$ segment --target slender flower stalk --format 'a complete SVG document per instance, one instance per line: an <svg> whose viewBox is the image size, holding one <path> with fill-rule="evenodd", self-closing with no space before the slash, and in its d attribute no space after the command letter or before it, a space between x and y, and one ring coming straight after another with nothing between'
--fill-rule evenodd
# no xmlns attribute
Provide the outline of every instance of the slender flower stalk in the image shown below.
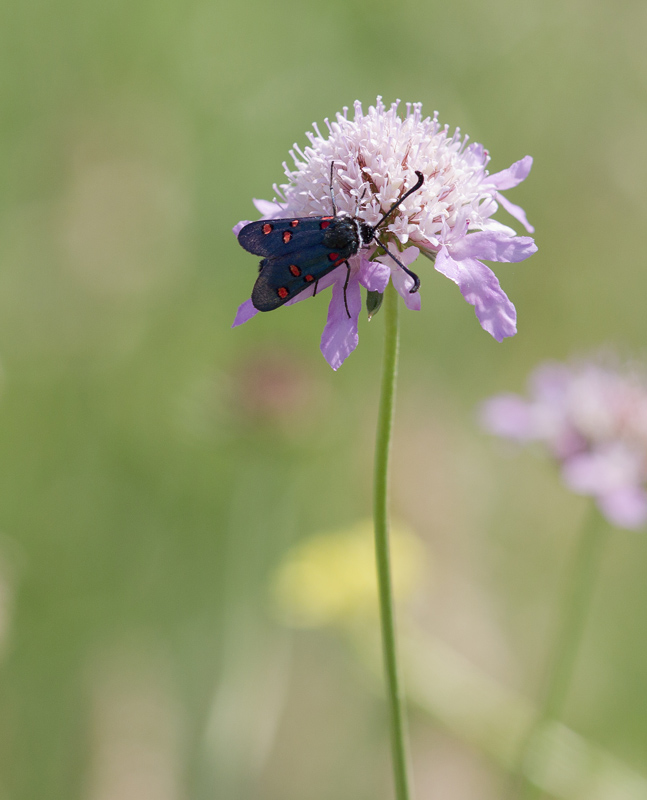
<svg viewBox="0 0 647 800"><path fill-rule="evenodd" d="M385 336L383 371L376 443L374 481L374 508L375 546L378 580L378 588L384 659L390 718L390 725L394 780L397 800L409 800L408 753L404 700L397 665L395 621L389 547L388 484L389 454L394 412L399 341L398 320L398 296L392 284L386 288L384 300Z"/></svg>
<svg viewBox="0 0 647 800"><path fill-rule="evenodd" d="M537 749L541 747L541 737L548 723L561 718L570 685L598 574L608 527L596 509L592 506L584 522L564 591L559 625L552 650L544 693L539 712L523 744L514 777L515 783L519 788L518 796L524 800L534 800L544 793L532 780L533 770Z"/></svg>

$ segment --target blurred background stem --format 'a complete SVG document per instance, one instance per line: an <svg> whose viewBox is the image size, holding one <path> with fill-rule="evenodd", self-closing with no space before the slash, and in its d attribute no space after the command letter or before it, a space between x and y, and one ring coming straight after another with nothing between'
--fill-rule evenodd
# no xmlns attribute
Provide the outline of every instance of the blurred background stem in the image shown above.
<svg viewBox="0 0 647 800"><path fill-rule="evenodd" d="M405 723L404 702L398 672L394 611L389 551L388 482L388 469L396 387L399 338L398 325L398 295L390 282L384 295L385 339L382 382L376 444L374 484L374 508L375 542L383 648L390 718L390 728L396 800L408 800L410 796L408 774L407 738Z"/></svg>
<svg viewBox="0 0 647 800"><path fill-rule="evenodd" d="M548 723L561 717L570 685L599 570L602 552L608 528L592 502L585 518L564 588L562 606L551 656L542 700L539 711L522 746L514 775L514 782L518 789L518 795L525 800L533 800L542 796L543 791L532 779L542 753L547 751L542 746L542 736Z"/></svg>

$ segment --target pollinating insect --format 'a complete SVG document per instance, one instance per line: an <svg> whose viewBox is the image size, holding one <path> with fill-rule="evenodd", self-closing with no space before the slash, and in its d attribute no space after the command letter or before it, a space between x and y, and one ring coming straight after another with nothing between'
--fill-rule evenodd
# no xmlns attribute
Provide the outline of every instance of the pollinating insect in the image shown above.
<svg viewBox="0 0 647 800"><path fill-rule="evenodd" d="M250 253L265 257L260 263L259 275L252 291L252 304L258 311L269 311L278 308L311 286L316 295L318 280L344 264L347 270L344 288L344 301L347 315L350 319L346 294L350 273L349 258L357 253L361 247L369 247L374 241L382 246L384 251L415 281L410 293L417 292L421 283L418 276L407 268L378 237L379 230L403 201L422 186L424 178L421 172L416 171L417 181L391 207L375 225L370 225L356 216L338 212L335 201L333 182L334 161L330 167L330 192L333 215L264 220L249 223L239 231L238 240L241 246Z"/></svg>

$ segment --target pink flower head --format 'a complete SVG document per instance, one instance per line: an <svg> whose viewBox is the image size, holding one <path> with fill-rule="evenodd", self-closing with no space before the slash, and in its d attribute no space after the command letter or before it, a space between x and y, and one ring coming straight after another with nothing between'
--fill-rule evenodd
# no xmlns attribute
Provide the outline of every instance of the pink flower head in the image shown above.
<svg viewBox="0 0 647 800"><path fill-rule="evenodd" d="M470 144L458 129L451 136L447 126L441 127L436 116L423 118L420 103L406 104L406 115L398 116L399 101L386 108L380 97L365 115L358 100L351 120L346 107L332 123L325 119L327 130L323 136L316 124L304 152L295 145L290 153L295 165L293 170L284 164L288 183L273 187L280 201L253 201L264 219L331 215L330 187L331 163L337 211L374 226L416 180L416 170L425 177L421 188L406 198L379 233L407 269L421 252L433 262L436 270L456 283L467 302L473 305L481 326L498 341L516 334L516 311L491 270L483 261L520 262L537 251L532 237L516 236L514 230L491 218L500 204L530 232L534 232L522 209L506 200L500 192L515 187L527 177L533 161L528 155L507 169L492 175L485 169L491 157L480 144ZM332 285L332 296L321 344L322 354L335 370L357 346L359 313L361 309L360 285L371 291L383 292L390 279L410 310L420 310L420 295L411 291L415 281L387 255L377 256L376 242L349 258L350 275L343 263L318 282L317 293ZM240 306L233 326L242 324L257 313L250 299ZM310 287L285 304L290 304L314 295ZM233 228L237 236L244 222ZM346 299L342 289L348 276Z"/></svg>
<svg viewBox="0 0 647 800"><path fill-rule="evenodd" d="M595 361L569 364L547 363L532 372L527 398L512 394L495 396L481 406L481 420L485 429L496 435L522 443L541 442L560 465L563 480L572 491L594 497L601 511L613 525L631 529L643 527L647 519L647 377L635 370L621 370Z"/></svg>

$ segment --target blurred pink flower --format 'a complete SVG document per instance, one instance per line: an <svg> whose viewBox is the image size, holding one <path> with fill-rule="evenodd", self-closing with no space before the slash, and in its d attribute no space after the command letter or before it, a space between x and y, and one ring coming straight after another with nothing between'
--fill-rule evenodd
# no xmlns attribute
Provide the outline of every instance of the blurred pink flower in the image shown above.
<svg viewBox="0 0 647 800"><path fill-rule="evenodd" d="M490 175L486 168L491 157L481 144L471 143L456 130L453 135L438 123L437 116L423 118L420 103L407 103L404 117L398 116L398 101L386 109L380 97L365 115L358 100L354 106L354 119L348 119L346 107L332 123L325 119L328 130L324 136L314 124L314 133L307 133L311 145L302 152L295 144L291 154L296 168L283 167L289 183L273 187L280 201L254 200L262 219L327 215L331 213L330 172L333 163L335 197L339 213L353 216L370 225L375 225L407 188L416 183L415 170L423 174L425 183L402 203L380 235L407 268L421 252L433 262L436 270L457 284L466 301L473 305L481 326L498 341L516 334L516 312L491 269L481 261L520 262L537 251L532 237L517 236L513 229L491 218L500 204L530 232L534 232L523 210L503 197L501 191L515 187L527 177L533 162L529 155L503 171ZM384 292L390 278L409 309L420 310L420 293L412 293L413 279L388 256L375 257L376 242L349 258L350 272L345 305L343 288L348 272L343 264L318 281L317 293L332 285L332 297L321 343L322 354L335 370L358 345L358 317L361 309L360 285L371 291ZM246 322L258 312L249 299L239 307L233 326ZM310 287L285 304L291 304L314 295ZM244 221L233 227L236 236L248 221Z"/></svg>
<svg viewBox="0 0 647 800"><path fill-rule="evenodd" d="M483 427L491 433L520 443L541 442L560 465L563 480L572 491L594 497L601 511L613 525L633 529L645 526L647 518L647 376L633 368L623 370L598 362L585 361L568 364L548 363L537 368L530 376L528 398L513 394L496 395L481 406L480 415Z"/></svg>

